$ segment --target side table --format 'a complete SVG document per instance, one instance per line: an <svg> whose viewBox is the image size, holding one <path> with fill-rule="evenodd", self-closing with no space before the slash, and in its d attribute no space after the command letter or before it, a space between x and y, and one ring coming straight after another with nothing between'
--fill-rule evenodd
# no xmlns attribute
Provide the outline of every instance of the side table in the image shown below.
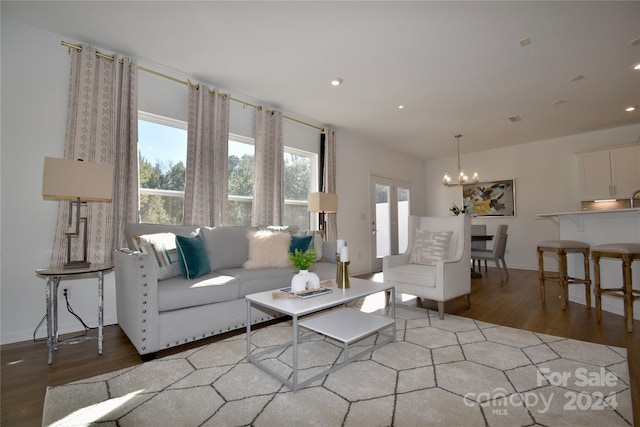
<svg viewBox="0 0 640 427"><path fill-rule="evenodd" d="M98 343L98 353L102 354L103 335L104 289L104 274L112 271L114 267L113 263L105 264L92 264L85 268L66 269L61 266L36 269L36 275L47 278L46 291L47 344L48 358L48 363L50 366L53 362L53 351L57 349L59 345L72 344L92 339L97 339ZM76 278L80 276L97 276L98 282L98 332L97 337L90 336L63 340L58 340L58 291L60 280L68 278Z"/></svg>

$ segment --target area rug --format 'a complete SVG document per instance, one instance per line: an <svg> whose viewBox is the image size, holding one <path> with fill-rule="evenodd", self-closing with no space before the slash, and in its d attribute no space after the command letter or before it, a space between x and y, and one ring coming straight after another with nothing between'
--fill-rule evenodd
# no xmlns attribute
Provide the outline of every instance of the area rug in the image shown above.
<svg viewBox="0 0 640 427"><path fill-rule="evenodd" d="M247 361L245 334L129 368L60 386L47 388L42 425L51 426L284 426L581 426L630 426L633 422L626 349L572 340L485 323L451 315L439 320L437 313L417 307L397 305L397 340L381 347L295 393L289 388ZM343 349L341 343L315 334L299 346L300 380L304 379L340 360ZM252 332L252 346L256 352L291 340L291 326L288 321ZM289 347L273 354L266 362L283 375L291 371L292 355ZM358 343L359 347L372 346L378 337L372 336Z"/></svg>

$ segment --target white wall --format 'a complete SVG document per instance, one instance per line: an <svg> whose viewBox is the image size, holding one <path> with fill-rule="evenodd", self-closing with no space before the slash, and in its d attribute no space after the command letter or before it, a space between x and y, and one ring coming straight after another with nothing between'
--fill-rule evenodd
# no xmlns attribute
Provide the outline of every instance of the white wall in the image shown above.
<svg viewBox="0 0 640 427"><path fill-rule="evenodd" d="M543 240L559 238L559 226L550 219L536 219L535 214L581 210L580 201L579 163L576 153L607 147L637 143L640 136L640 125L635 125L547 140L483 152L461 155L461 166L468 172L477 171L483 181L515 178L516 216L512 218L502 217L474 218L473 223L486 224L488 235L494 231L499 223L509 224L506 262L509 267L529 269L537 269L536 243ZM457 167L457 159L453 157L425 162L425 171L427 202L427 215L447 215L452 203L462 206L462 191L460 187L447 188L440 183L445 170L450 172ZM464 145L461 149L464 154Z"/></svg>
<svg viewBox="0 0 640 427"><path fill-rule="evenodd" d="M65 127L68 98L70 59L60 41L79 43L69 37L47 32L3 18L1 23L2 83L1 176L0 319L0 344L28 340L45 313L45 281L35 275L35 269L49 265L58 204L41 198L42 165L45 156L62 157L64 152ZM412 182L415 206L423 209L424 180L422 162L369 146L337 129L338 151L338 190L340 207L339 228L354 250L351 272L369 271L368 193L370 173ZM187 86L140 71L139 76L139 109L153 113L186 120ZM62 283L71 287L71 302L75 311L91 326L97 325L97 291L95 278ZM315 152L319 151L319 130L285 119L284 124L285 145ZM254 109L232 101L230 116L230 131L241 135L253 136ZM105 324L116 324L114 273L105 276ZM60 306L60 333L82 330L81 325ZM140 61L141 65L184 80L191 76ZM256 104L264 103L224 88L220 88L236 98ZM38 339L47 334L44 327L39 330ZM312 120L300 118L315 125Z"/></svg>
<svg viewBox="0 0 640 427"><path fill-rule="evenodd" d="M423 162L414 158L398 154L388 149L375 146L359 140L347 132L337 131L337 191L339 200L338 215L338 237L347 241L349 247L350 265L350 274L357 274L371 271L370 255L371 247L370 182L371 175L407 182L411 190L410 204L410 214L423 215L425 206L425 184Z"/></svg>

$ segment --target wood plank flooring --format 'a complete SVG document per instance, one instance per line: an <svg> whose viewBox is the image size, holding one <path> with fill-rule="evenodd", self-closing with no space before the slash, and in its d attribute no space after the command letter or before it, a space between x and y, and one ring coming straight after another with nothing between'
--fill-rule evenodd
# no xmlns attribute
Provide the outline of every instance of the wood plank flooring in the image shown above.
<svg viewBox="0 0 640 427"><path fill-rule="evenodd" d="M506 326L602 344L627 348L628 352L634 409L635 424L640 424L640 321L634 321L634 333L626 332L623 317L604 312L602 323L596 323L595 309L589 310L579 304L571 303L566 311L562 311L559 288L554 285L547 287L547 304L541 304L536 271L509 269L510 278L502 283L498 270L490 267L484 277L472 280L471 308L467 309L462 298L447 303L444 310L448 313ZM28 341L0 346L1 375L0 426L40 426L46 387L58 385L142 363L136 351L116 324L105 328L104 355L98 356L95 341L62 347L54 353L54 364L50 366L46 364L46 341ZM158 353L158 358L225 338L231 334L210 338ZM432 309L437 309L434 303L420 300L419 304ZM381 279L381 274L359 276L376 280Z"/></svg>

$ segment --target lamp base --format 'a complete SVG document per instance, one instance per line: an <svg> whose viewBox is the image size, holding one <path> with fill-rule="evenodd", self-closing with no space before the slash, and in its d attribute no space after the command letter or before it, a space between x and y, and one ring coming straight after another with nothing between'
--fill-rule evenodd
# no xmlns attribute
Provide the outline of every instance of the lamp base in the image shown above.
<svg viewBox="0 0 640 427"><path fill-rule="evenodd" d="M89 268L91 264L90 262L86 261L79 260L77 261L73 261L65 263L63 266L64 269L72 269Z"/></svg>

